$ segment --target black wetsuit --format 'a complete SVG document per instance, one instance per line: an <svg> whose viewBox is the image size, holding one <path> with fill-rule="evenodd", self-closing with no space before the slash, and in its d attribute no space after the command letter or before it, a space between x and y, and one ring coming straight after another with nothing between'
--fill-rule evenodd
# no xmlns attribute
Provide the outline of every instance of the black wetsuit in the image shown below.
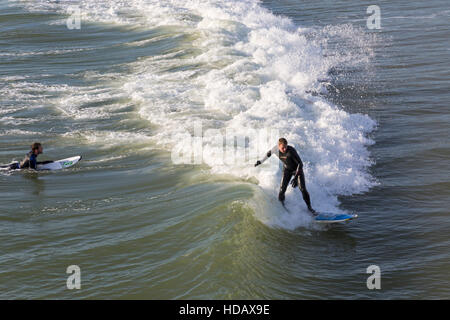
<svg viewBox="0 0 450 320"><path fill-rule="evenodd" d="M310 198L309 194L306 188L305 179L303 169L303 164L298 154L294 148L288 145L285 153L279 151L278 146L276 146L267 152L266 157L260 162L262 163L274 153L276 154L283 163L283 169L282 176L278 198L283 203L285 199L285 193L288 185L293 175L298 179L298 184L299 188L302 193L303 198L307 206L310 211L312 210Z"/></svg>
<svg viewBox="0 0 450 320"><path fill-rule="evenodd" d="M20 169L25 168L37 169L37 155L35 155L33 151L31 151L25 155L24 159L20 162L19 167L20 165Z"/></svg>
<svg viewBox="0 0 450 320"><path fill-rule="evenodd" d="M24 158L20 163L18 162L13 163L9 165L9 169L13 170L20 169L26 169L28 168L36 170L38 164L45 164L53 162L54 161L51 161L37 162L37 155L32 151L31 151L26 154Z"/></svg>

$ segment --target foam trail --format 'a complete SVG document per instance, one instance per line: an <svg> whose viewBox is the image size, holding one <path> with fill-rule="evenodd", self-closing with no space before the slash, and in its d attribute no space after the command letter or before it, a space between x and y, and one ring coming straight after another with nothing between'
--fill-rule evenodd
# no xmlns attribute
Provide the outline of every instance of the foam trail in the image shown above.
<svg viewBox="0 0 450 320"><path fill-rule="evenodd" d="M157 28L183 36L178 49L134 62L130 66L132 72L121 79L123 94L140 106L139 114L160 128L153 137L155 142L182 148L193 143L190 134L200 120L204 131L212 128L204 139L203 161L210 166L212 173L229 174L242 178L256 177L260 188L272 199L276 197L280 176L278 160L272 158L269 164L255 169L251 163L275 144L276 140L266 141L256 151L254 141L240 143L255 130L274 130L296 147L305 164L304 169L313 204L316 209L339 212L337 195L349 195L366 191L376 183L366 169L371 165L367 146L374 142L366 136L377 124L365 114L349 114L315 93L326 93L323 83L328 79L331 68L361 68L370 63L372 52L369 39L359 30L349 25L329 27L317 30L298 27L289 19L274 15L254 0L200 1L150 1L136 0L99 2L78 1L87 21L101 23L109 23L143 29ZM286 196L287 207L297 214L291 215L274 207L273 215L267 214L263 218L257 214L265 223L291 229L310 224L300 192L289 187ZM225 132L232 132L237 138L237 154L249 153L251 157L245 161L226 162L220 152L224 142L222 138ZM327 46L329 37L339 37L347 45L347 50L335 51ZM41 4L37 1L30 10L64 10L64 4ZM270 207L269 201L264 200L265 206Z"/></svg>
<svg viewBox="0 0 450 320"><path fill-rule="evenodd" d="M209 6L197 8L202 18L195 31L200 35L192 44L202 53L186 61L171 59L161 61L147 60L136 69L146 70L126 84L131 95L144 104L140 113L153 122L162 126L163 132L172 134L172 144L190 145L191 141L189 136L183 139L183 132L195 128L195 121L201 119L205 128L220 128L222 133L208 135L203 149L204 161L211 166L212 173L226 173L242 177L257 177L260 187L272 197L276 197L281 172L276 165L266 171L254 168L250 161L242 163L222 164L222 159L216 157L214 151L221 148L223 142L220 135L228 129L238 137L248 136L249 130L271 128L277 130L298 148L304 161L308 187L315 207L319 210L339 212L337 195L358 193L368 190L374 183L366 169L370 164L366 145L373 143L365 135L375 127L375 122L365 115L347 113L321 98L306 93L311 90L323 91L319 79L327 78L330 68L341 63L365 63L368 55L364 53L349 59L348 55L337 55L326 59L320 42L307 40L304 29L295 27L289 20L275 16L252 2L243 2L232 8L225 5L212 5L210 1ZM258 215L266 223L291 229L309 224L309 219L299 192L288 188L286 201L288 208L297 214L289 214L265 201L265 206L271 208L271 214ZM197 77L194 70L167 73L159 70L160 62L173 66L195 64L203 67L205 71ZM268 142L265 150L259 150L260 156L272 146ZM255 211L262 212L259 208L255 207Z"/></svg>

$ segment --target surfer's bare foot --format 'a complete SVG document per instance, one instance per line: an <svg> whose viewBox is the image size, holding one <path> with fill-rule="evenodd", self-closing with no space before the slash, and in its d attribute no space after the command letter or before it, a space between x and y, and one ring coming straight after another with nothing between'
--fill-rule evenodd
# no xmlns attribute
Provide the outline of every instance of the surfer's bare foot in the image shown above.
<svg viewBox="0 0 450 320"><path fill-rule="evenodd" d="M310 207L310 208L307 209L311 212L311 213L313 216L317 216L318 214L314 209Z"/></svg>

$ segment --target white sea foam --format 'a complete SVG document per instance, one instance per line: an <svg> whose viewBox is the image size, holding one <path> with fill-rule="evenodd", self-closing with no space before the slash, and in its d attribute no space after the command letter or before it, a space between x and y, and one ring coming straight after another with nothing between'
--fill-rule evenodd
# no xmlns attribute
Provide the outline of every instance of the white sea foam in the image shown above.
<svg viewBox="0 0 450 320"><path fill-rule="evenodd" d="M80 48L76 49L59 49L43 51L24 51L4 52L0 52L0 58L3 57L28 57L32 56L51 55L61 55L69 53L76 53L89 50L93 50L91 49L83 48Z"/></svg>
<svg viewBox="0 0 450 320"><path fill-rule="evenodd" d="M85 131L75 130L61 135L64 136L62 137L73 139L79 142L83 142L90 145L94 145L101 149L105 149L110 148L116 146L121 146L133 143L147 143L150 141L151 137L143 133L124 132L118 131L99 131L91 130Z"/></svg>
<svg viewBox="0 0 450 320"><path fill-rule="evenodd" d="M159 127L153 137L154 141L173 146L190 144L191 139L187 132L191 133L196 123L201 121L203 128L221 130L210 134L204 141L204 162L210 166L212 173L229 174L242 178L256 177L264 196L257 193L251 203L264 204L265 211L255 205L256 215L267 224L288 228L311 225L299 191L288 188L286 201L291 215L267 199L276 199L280 176L279 167L266 165L256 168L251 164L256 158L232 164L223 164L214 151L222 147L221 136L228 130L238 137L246 137L251 130L272 128L296 147L305 164L304 171L314 207L319 210L340 212L337 196L366 192L375 182L366 169L370 164L367 146L374 142L366 136L377 124L366 115L345 112L322 97L311 93L326 93L323 83L329 78L328 72L334 67L351 68L367 66L373 54L368 37L360 30L349 25L312 29L298 27L289 19L274 15L257 1L247 0L194 1L188 0L148 1L141 0L119 1L86 1L77 2L83 12L83 19L88 22L111 23L145 29L170 27L186 36L182 46L176 51L141 59L129 65L133 72L120 78L122 93L140 106L140 115ZM64 10L66 3L45 3L37 1L27 5L33 10ZM348 45L346 50L335 50L327 46L330 38L336 38ZM275 139L264 144L260 157L276 143ZM79 107L66 111L79 118ZM253 145L237 144L238 153ZM278 163L272 157L271 163Z"/></svg>
<svg viewBox="0 0 450 320"><path fill-rule="evenodd" d="M24 130L18 129L14 129L6 130L2 129L1 131L0 129L0 136L18 136L22 135L29 136L37 136L42 135L42 133Z"/></svg>
<svg viewBox="0 0 450 320"><path fill-rule="evenodd" d="M238 137L247 136L250 129L275 128L296 147L304 161L308 188L315 208L319 210L339 212L337 196L364 192L375 183L367 171L370 161L366 146L373 142L365 136L374 129L376 123L364 114L349 114L322 98L307 93L313 90L324 92L319 80L327 78L330 68L344 64L356 66L368 63L372 53L370 48L366 48L357 29L347 26L324 29L315 36L322 36L309 41L303 29L295 27L289 20L275 16L252 1L227 3L217 2L198 3L188 2L188 7L201 17L194 31L197 39L192 44L201 54L189 59L150 59L138 62L133 75L124 87L136 101L142 105L141 114L162 128L157 138L164 138L164 144L172 137L171 144L188 145L192 140L184 132L191 132L197 120L201 120L205 129L213 128L222 130L218 138L210 135L205 140L203 161L210 165L212 173L226 173L241 177L257 177L260 186L271 199L276 198L279 185L280 171L276 165L272 169L254 168L251 161L224 165L221 159L217 159L215 150L222 147L221 135L229 129ZM263 197L266 210L254 206L257 216L266 223L287 228L309 225L311 220L307 213L299 191L289 188L286 197L286 205L293 214L289 214ZM331 36L344 35L358 50L353 53L338 52L329 56L330 49L324 46L324 37L327 33ZM197 65L197 69L181 68L173 72L163 72L166 67ZM266 152L276 141L266 144ZM243 152L243 145L237 147L239 152Z"/></svg>

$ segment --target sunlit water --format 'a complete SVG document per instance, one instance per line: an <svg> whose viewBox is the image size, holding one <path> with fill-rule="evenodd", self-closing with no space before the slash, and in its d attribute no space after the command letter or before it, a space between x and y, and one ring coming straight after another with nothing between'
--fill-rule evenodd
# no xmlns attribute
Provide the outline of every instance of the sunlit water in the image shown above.
<svg viewBox="0 0 450 320"><path fill-rule="evenodd" d="M21 159L33 140L44 143L44 159L58 159L80 154L84 158L76 167L58 172L1 172L0 177L0 298L245 299L449 298L450 289L449 220L447 207L450 199L449 134L449 9L446 1L380 2L381 30L369 29L366 24L368 2L354 1L160 1L0 1L0 163ZM263 167L254 168L252 155L240 161L223 162L216 152L222 145L221 135L231 131L238 139L233 148L240 155L253 145L238 143L251 129L263 133L269 129L284 137L297 148L305 164L305 173L314 208L320 210L358 213L358 220L328 228L313 223L297 190L287 189L288 214L276 201L281 171L275 158ZM204 141L202 163L173 163L172 150L189 146L197 123L204 132L212 128ZM81 290L67 290L66 267L77 264L81 269ZM381 270L381 290L368 290L366 268L377 264ZM67 29L68 7L81 9L80 29ZM263 140L260 157L277 141Z"/></svg>

